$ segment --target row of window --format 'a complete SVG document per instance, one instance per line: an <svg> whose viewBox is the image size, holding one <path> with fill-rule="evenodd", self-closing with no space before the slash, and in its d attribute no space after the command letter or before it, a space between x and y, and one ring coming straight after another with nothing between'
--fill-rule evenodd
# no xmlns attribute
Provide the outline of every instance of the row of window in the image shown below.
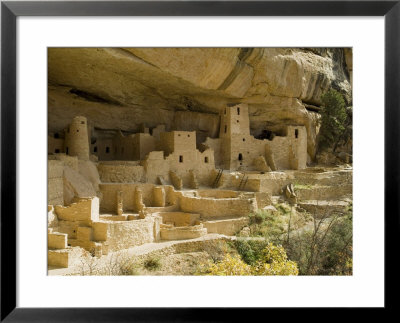
<svg viewBox="0 0 400 323"><path fill-rule="evenodd" d="M237 115L240 115L240 109L238 106L237 111ZM226 108L224 111L224 114L226 114L227 110Z"/></svg>
<svg viewBox="0 0 400 323"><path fill-rule="evenodd" d="M182 163L183 163L183 155L180 155L179 158L179 162ZM209 157L204 157L204 161L205 163L209 163Z"/></svg>

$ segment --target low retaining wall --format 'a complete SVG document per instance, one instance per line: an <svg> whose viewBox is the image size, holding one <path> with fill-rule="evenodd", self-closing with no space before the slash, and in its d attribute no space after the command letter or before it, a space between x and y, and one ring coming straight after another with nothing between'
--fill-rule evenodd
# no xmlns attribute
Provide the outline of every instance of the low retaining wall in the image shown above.
<svg viewBox="0 0 400 323"><path fill-rule="evenodd" d="M223 234L229 236L235 235L238 232L245 226L248 225L249 218L247 217L240 217L242 218L230 219L225 219L210 221L205 221L201 222L205 228L206 228L208 233L214 233Z"/></svg>
<svg viewBox="0 0 400 323"><path fill-rule="evenodd" d="M160 213L155 213L162 218L162 223L167 224L171 224L172 222L175 227L192 226L196 224L200 217L200 214L191 213L179 212L158 212Z"/></svg>
<svg viewBox="0 0 400 323"><path fill-rule="evenodd" d="M299 200L324 200L337 199L342 197L348 195L352 194L352 184L344 184L346 185L326 186L316 186L309 188L299 189L295 190L296 193Z"/></svg>
<svg viewBox="0 0 400 323"><path fill-rule="evenodd" d="M160 231L160 235L162 240L177 240L192 239L201 237L207 234L207 229L204 228L202 224L199 225L182 227L175 227L167 225L161 225Z"/></svg>
<svg viewBox="0 0 400 323"><path fill-rule="evenodd" d="M160 228L161 218L156 216L149 216L144 219L128 221L102 221L93 223L93 241L106 241L108 245L109 251L114 251L128 248L156 241L160 238Z"/></svg>
<svg viewBox="0 0 400 323"><path fill-rule="evenodd" d="M253 212L257 209L257 203L255 198L242 199L242 198L223 199L203 198L196 197L180 196L180 207L182 211L192 213L199 213L203 218L224 217L246 216Z"/></svg>

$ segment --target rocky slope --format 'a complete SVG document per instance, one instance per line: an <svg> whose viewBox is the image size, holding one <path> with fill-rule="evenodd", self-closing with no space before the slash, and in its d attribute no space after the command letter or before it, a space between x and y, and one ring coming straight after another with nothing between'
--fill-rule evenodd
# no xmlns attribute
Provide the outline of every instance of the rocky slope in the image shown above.
<svg viewBox="0 0 400 323"><path fill-rule="evenodd" d="M124 131L138 131L140 124L152 127L162 123L167 125L167 129L196 130L200 139L217 136L219 124L218 113L229 103L245 102L249 104L251 131L255 136L265 128L283 124L301 124L306 126L308 135L308 153L312 158L315 153L316 122L321 93L332 87L341 91L350 105L351 99L352 49L290 48L49 48L48 53L48 90L49 132L61 131L77 115L84 115L91 121L91 125L98 129L120 129Z"/></svg>

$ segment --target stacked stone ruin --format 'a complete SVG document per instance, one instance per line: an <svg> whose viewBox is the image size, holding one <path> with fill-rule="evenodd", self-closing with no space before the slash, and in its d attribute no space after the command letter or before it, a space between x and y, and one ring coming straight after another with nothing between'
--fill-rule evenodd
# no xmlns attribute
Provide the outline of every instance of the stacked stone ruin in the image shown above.
<svg viewBox="0 0 400 323"><path fill-rule="evenodd" d="M212 233L234 235L248 224L248 214L270 205L272 196L277 195L283 186L289 184L291 179L279 170L301 170L306 168L307 154L307 137L305 127L298 125L285 126L280 133L268 139L257 139L251 135L247 104L237 104L226 107L221 114L219 138L208 138L200 145L196 145L196 131L166 131L165 125L160 125L151 130L143 126L141 133L127 135L119 132L107 139L91 138L87 119L82 116L75 117L65 131L49 136L48 190L49 218L48 244L49 250L49 266L68 267L85 252L98 257L116 251L148 243L166 240L193 239Z"/></svg>

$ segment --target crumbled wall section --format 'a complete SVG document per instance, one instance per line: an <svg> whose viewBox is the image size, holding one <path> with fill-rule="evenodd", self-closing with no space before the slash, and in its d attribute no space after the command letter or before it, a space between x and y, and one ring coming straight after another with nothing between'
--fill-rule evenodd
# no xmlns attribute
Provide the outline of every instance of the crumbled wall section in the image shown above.
<svg viewBox="0 0 400 323"><path fill-rule="evenodd" d="M53 205L48 205L48 214L47 216L48 228L53 228L58 226L58 219L54 211L54 209Z"/></svg>
<svg viewBox="0 0 400 323"><path fill-rule="evenodd" d="M55 138L53 133L53 135L51 137L49 134L48 139L48 154L64 153L64 139L60 138Z"/></svg>
<svg viewBox="0 0 400 323"><path fill-rule="evenodd" d="M102 197L100 205L100 211L107 213L115 214L117 207L117 192L122 190L123 206L123 210L126 211L136 212L138 211L135 197L136 193L136 187L140 188L142 192L143 199L143 203L147 206L153 206L153 192L154 184L142 183L119 183L107 184L103 183L99 185L99 186Z"/></svg>
<svg viewBox="0 0 400 323"><path fill-rule="evenodd" d="M63 162L55 160L49 160L48 163L48 205L64 205L64 193L63 186L64 188L63 175Z"/></svg>
<svg viewBox="0 0 400 323"><path fill-rule="evenodd" d="M154 206L157 207L164 207L166 204L166 195L164 187L160 186L155 186L153 189L153 198Z"/></svg>
<svg viewBox="0 0 400 323"><path fill-rule="evenodd" d="M99 221L99 198L94 197L92 198L84 199L80 199L76 202L70 205L65 207L57 205L55 207L55 211L57 215L59 220L70 221L81 221L85 223L90 224L94 221Z"/></svg>

